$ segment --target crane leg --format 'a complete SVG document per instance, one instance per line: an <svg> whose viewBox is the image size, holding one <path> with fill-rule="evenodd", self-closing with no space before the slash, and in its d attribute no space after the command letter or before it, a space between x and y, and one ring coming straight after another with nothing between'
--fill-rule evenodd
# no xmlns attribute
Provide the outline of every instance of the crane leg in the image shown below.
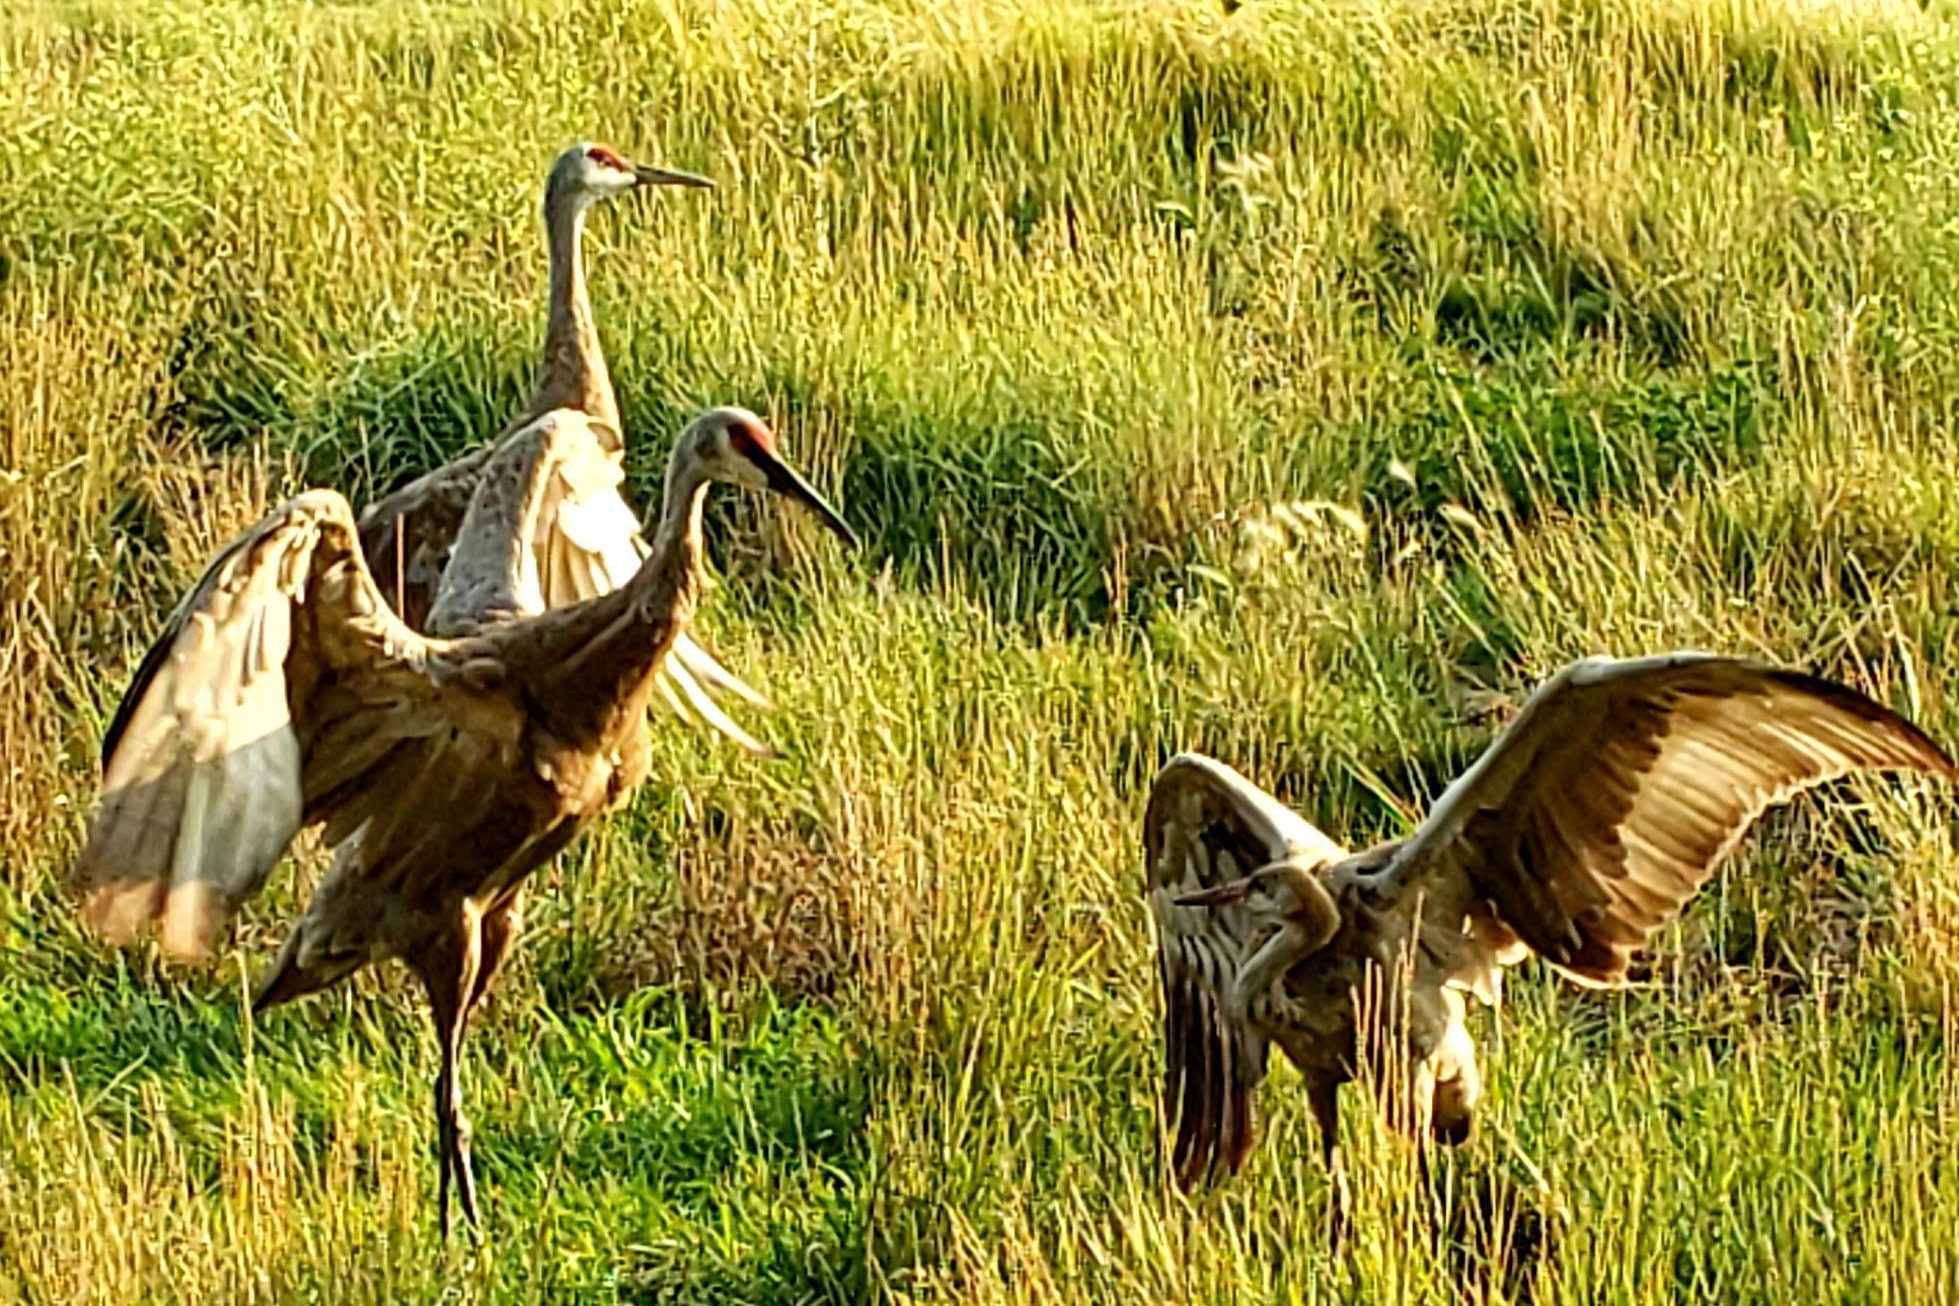
<svg viewBox="0 0 1959 1306"><path fill-rule="evenodd" d="M461 1107L461 1096L456 1073L460 1050L460 1037L445 1045L442 1069L436 1081L437 1144L440 1166L438 1201L441 1232L446 1240L451 1227L450 1208L451 1189L455 1189L465 1221L473 1227L479 1222L470 1153L471 1127Z"/></svg>
<svg viewBox="0 0 1959 1306"><path fill-rule="evenodd" d="M479 1223L475 1187L470 1157L470 1125L463 1112L459 1075L462 1046L474 994L481 947L480 915L472 905L465 903L451 947L441 948L420 970L429 996L441 1057L441 1067L434 1085L438 1161L439 1165L438 1211L441 1234L446 1241L451 1227L450 1206L452 1188L459 1200L464 1218L472 1227Z"/></svg>
<svg viewBox="0 0 1959 1306"><path fill-rule="evenodd" d="M1333 1080L1314 1080L1309 1085L1309 1102L1321 1138L1323 1157L1329 1178L1329 1249L1337 1255L1343 1246L1349 1218L1350 1194L1338 1137L1338 1082Z"/></svg>
<svg viewBox="0 0 1959 1306"><path fill-rule="evenodd" d="M480 929L479 958L473 987L470 991L464 1016L466 1022L470 1019L508 958L522 932L522 912L525 894L521 885L482 914Z"/></svg>

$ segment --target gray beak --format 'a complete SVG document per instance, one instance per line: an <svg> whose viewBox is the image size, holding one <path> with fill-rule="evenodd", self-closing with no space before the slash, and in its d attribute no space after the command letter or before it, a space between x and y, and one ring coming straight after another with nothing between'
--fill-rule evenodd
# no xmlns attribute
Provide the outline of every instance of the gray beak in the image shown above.
<svg viewBox="0 0 1959 1306"><path fill-rule="evenodd" d="M656 186L681 186L699 188L713 188L714 183L706 177L681 171L640 165L634 165L633 170L637 185L641 187Z"/></svg>
<svg viewBox="0 0 1959 1306"><path fill-rule="evenodd" d="M751 454L751 458L762 466L769 488L774 492L799 503L817 516L819 520L849 546L858 547L860 542L853 530L807 481L780 459L770 454Z"/></svg>
<svg viewBox="0 0 1959 1306"><path fill-rule="evenodd" d="M1248 877L1230 883L1178 896L1172 900L1175 905L1210 907L1227 905L1241 901L1248 895L1252 886L1252 880Z"/></svg>

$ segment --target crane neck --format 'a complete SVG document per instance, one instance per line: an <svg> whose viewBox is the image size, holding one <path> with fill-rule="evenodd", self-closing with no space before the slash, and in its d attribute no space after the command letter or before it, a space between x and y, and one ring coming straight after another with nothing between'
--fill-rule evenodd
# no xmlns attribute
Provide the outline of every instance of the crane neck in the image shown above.
<svg viewBox="0 0 1959 1306"><path fill-rule="evenodd" d="M1321 881L1302 871L1299 904L1279 920L1279 928L1240 967L1230 987L1228 999L1242 1016L1258 998L1276 989L1293 967L1326 946L1339 931L1342 921L1338 904Z"/></svg>
<svg viewBox="0 0 1959 1306"><path fill-rule="evenodd" d="M602 739L642 721L662 666L677 636L686 629L703 583L702 510L709 478L697 458L677 455L669 467L661 515L647 558L625 587L567 610L562 643L555 646L548 681L577 688L554 700L552 728L565 739Z"/></svg>
<svg viewBox="0 0 1959 1306"><path fill-rule="evenodd" d="M569 194L547 196L545 209L550 265L549 312L541 371L527 413L533 417L556 408L573 408L591 417L609 451L622 448L621 423L614 392L601 347L582 265L582 237L590 201L587 197Z"/></svg>
<svg viewBox="0 0 1959 1306"><path fill-rule="evenodd" d="M626 587L630 597L631 622L637 633L631 637L639 651L625 654L649 681L676 634L687 626L704 583L703 508L710 477L700 459L683 446L671 457L664 485L661 516L653 534L649 554Z"/></svg>
<svg viewBox="0 0 1959 1306"><path fill-rule="evenodd" d="M677 447L671 457L664 482L661 517L654 534L649 559L635 579L654 569L656 562L686 572L690 589L697 586L702 563L702 518L706 492L711 479L702 461L683 445Z"/></svg>
<svg viewBox="0 0 1959 1306"><path fill-rule="evenodd" d="M1228 999L1241 1019L1260 998L1273 992L1293 966L1315 952L1325 942L1312 927L1287 919L1266 942L1242 963L1229 988Z"/></svg>

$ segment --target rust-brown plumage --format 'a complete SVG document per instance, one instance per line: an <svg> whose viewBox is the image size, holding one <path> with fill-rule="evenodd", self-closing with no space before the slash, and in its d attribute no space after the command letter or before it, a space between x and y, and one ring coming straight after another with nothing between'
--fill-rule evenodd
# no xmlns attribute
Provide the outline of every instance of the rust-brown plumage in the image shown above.
<svg viewBox="0 0 1959 1306"><path fill-rule="evenodd" d="M1165 1112L1176 1122L1172 1169L1183 1187L1236 1173L1254 1148L1251 1097L1275 1042L1305 1075L1328 1164L1336 1170L1337 1090L1366 1063L1374 1070L1394 1125L1450 1144L1466 1139L1481 1080L1464 1018L1466 994L1494 1003L1502 969L1534 951L1578 983L1621 983L1636 951L1683 908L1764 810L1817 783L1861 769L1915 770L1955 779L1953 762L1915 726L1859 693L1824 679L1738 660L1686 653L1635 660L1585 659L1567 667L1533 694L1517 719L1447 791L1411 837L1352 855L1225 765L1191 753L1172 760L1155 781L1143 836L1165 1002Z"/></svg>
<svg viewBox="0 0 1959 1306"><path fill-rule="evenodd" d="M520 930L515 908L524 879L643 781L649 764L644 717L657 675L691 613L701 580L701 503L713 480L771 490L799 500L848 541L849 527L780 459L755 415L732 407L703 415L680 436L669 464L662 515L647 561L621 588L545 612L524 573L527 539L562 459L583 453L585 428L547 420L498 450L479 480L431 609L432 634L413 631L389 607L362 553L351 509L338 493L315 489L280 506L220 553L156 642L107 733L102 799L76 870L86 921L113 941L128 942L153 920L166 953L202 958L230 912L257 889L300 829L319 825L335 859L256 994L260 1010L327 987L367 964L399 956L426 986L443 1054L437 1104L443 1227L453 1183L471 1220L476 1208L456 1071L466 1024Z"/></svg>

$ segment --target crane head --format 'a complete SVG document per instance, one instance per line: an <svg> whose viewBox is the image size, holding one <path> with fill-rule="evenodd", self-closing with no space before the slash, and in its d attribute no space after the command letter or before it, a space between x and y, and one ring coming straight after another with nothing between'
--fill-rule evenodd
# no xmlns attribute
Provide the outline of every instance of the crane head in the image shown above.
<svg viewBox="0 0 1959 1306"><path fill-rule="evenodd" d="M607 144L581 142L565 150L554 163L548 178L546 191L547 205L558 199L575 199L586 203L615 196L642 187L663 186L712 187L712 181L694 174L634 163Z"/></svg>
<svg viewBox="0 0 1959 1306"><path fill-rule="evenodd" d="M1246 877L1213 887L1179 895L1172 900L1179 906L1216 907L1242 903L1251 917L1262 922L1275 922L1292 919L1317 921L1326 914L1327 892L1312 869L1292 861L1281 861L1262 866Z"/></svg>
<svg viewBox="0 0 1959 1306"><path fill-rule="evenodd" d="M710 410L689 425L676 446L674 460L695 459L709 479L776 493L800 503L849 546L860 542L852 529L816 490L780 457L773 432L761 418L746 409L730 406Z"/></svg>

